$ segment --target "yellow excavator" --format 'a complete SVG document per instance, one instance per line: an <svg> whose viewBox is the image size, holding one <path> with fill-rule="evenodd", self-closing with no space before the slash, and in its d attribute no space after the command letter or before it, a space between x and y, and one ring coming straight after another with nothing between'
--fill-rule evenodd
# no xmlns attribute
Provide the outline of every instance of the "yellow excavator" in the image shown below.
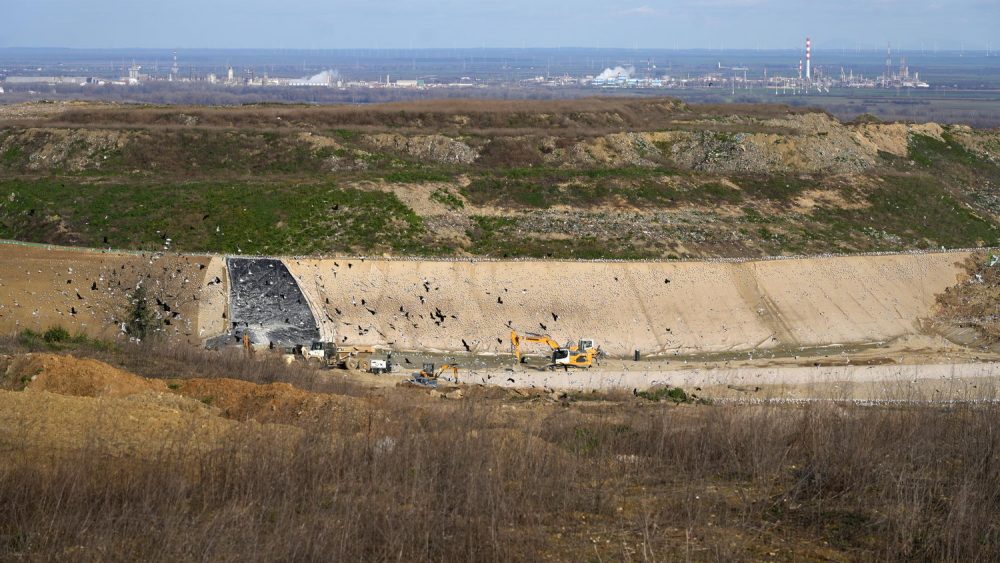
<svg viewBox="0 0 1000 563"><path fill-rule="evenodd" d="M452 371L453 383L459 383L459 366L451 364L444 364L435 369L435 364L431 363L424 363L420 372L413 374L413 381L422 384L429 385L436 385L437 380L447 371Z"/></svg>
<svg viewBox="0 0 1000 563"><path fill-rule="evenodd" d="M512 350L519 363L523 363L525 359L521 350L522 343L541 343L549 346L552 352L550 368L555 368L561 366L566 370L570 367L589 368L593 365L595 359L600 353L600 348L596 346L593 339L580 339L576 344L570 343L563 347L557 342L547 335L527 334L523 336L512 330L510 335Z"/></svg>

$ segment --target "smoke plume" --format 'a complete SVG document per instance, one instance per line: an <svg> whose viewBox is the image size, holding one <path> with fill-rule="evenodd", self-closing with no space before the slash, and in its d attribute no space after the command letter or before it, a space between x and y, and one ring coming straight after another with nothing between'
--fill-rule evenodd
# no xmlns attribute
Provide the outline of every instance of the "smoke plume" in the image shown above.
<svg viewBox="0 0 1000 563"><path fill-rule="evenodd" d="M619 77L630 78L634 75L636 69L632 66L627 67L617 66L613 68L608 68L595 78L605 80L614 79Z"/></svg>

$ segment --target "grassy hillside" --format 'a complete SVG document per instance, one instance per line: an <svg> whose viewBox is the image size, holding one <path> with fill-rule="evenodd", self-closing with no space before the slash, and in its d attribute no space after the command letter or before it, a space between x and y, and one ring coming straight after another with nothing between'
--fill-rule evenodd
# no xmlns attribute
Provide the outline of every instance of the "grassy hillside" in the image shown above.
<svg viewBox="0 0 1000 563"><path fill-rule="evenodd" d="M764 255L1000 245L999 135L960 127L912 126L872 122L842 124L824 114L771 106L726 107L688 106L672 100L589 100L566 102L445 102L367 107L166 108L72 105L31 118L31 107L0 124L0 237L42 242L143 249L161 248L168 238L176 250L287 254L374 253L603 258L663 258Z"/></svg>

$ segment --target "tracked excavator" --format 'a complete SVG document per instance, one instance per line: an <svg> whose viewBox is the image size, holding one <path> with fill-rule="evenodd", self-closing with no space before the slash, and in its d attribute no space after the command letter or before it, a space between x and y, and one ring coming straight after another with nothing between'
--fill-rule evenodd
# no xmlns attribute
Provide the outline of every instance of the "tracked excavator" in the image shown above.
<svg viewBox="0 0 1000 563"><path fill-rule="evenodd" d="M521 349L522 344L529 343L540 343L549 346L552 352L550 368L562 367L566 370L570 367L589 368L593 365L594 361L601 353L600 349L595 343L593 339L580 339L576 344L572 343L562 346L548 335L528 334L522 336L512 330L510 335L512 350L519 363L523 363L525 359Z"/></svg>
<svg viewBox="0 0 1000 563"><path fill-rule="evenodd" d="M452 373L452 382L459 383L459 366L452 364L444 364L435 369L435 363L424 363L420 372L414 373L412 377L412 382L422 385L435 387L439 378L449 371Z"/></svg>

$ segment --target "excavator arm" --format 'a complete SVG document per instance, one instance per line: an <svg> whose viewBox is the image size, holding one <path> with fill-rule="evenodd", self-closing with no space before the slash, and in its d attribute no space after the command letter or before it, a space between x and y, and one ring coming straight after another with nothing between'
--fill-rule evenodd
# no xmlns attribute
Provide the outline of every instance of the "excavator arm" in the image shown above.
<svg viewBox="0 0 1000 563"><path fill-rule="evenodd" d="M512 351L519 362L522 360L521 343L542 343L547 345L553 350L559 349L560 345L553 339L546 335L527 335L521 336L515 331L511 331L511 341Z"/></svg>

